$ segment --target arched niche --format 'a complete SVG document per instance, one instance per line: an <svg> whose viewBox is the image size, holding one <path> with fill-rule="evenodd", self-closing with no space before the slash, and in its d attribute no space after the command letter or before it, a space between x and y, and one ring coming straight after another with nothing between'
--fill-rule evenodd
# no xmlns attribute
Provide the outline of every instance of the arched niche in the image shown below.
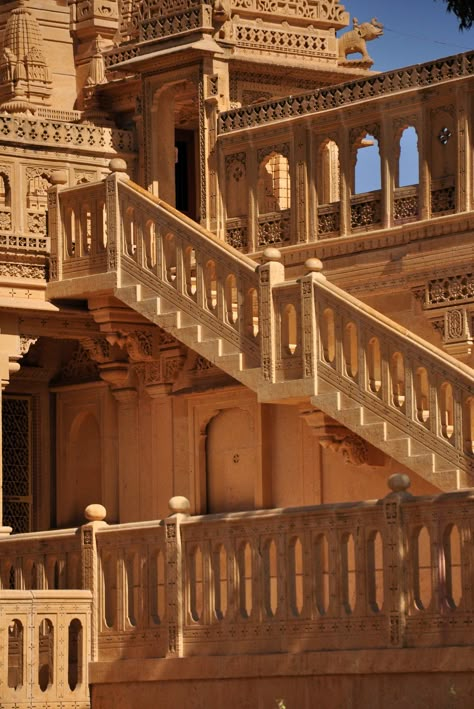
<svg viewBox="0 0 474 709"><path fill-rule="evenodd" d="M72 525L84 523L84 508L91 503L100 503L102 499L101 475L102 471L101 448L101 433L99 424L94 414L90 412L80 412L73 420L68 438L69 442L66 458L66 470L60 471L65 477L67 484L63 486L64 499L58 502L67 512L68 523Z"/></svg>
<svg viewBox="0 0 474 709"><path fill-rule="evenodd" d="M255 509L255 481L258 475L257 454L255 439L255 423L248 411L240 408L229 408L219 412L210 421L207 427L206 454L207 489L207 509L209 513Z"/></svg>

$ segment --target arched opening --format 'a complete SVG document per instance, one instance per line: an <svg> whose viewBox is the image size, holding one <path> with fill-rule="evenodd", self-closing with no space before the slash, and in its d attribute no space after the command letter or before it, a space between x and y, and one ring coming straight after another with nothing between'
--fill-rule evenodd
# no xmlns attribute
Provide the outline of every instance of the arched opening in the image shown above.
<svg viewBox="0 0 474 709"><path fill-rule="evenodd" d="M431 602L432 592L432 584L431 571L432 567L431 558L431 542L429 532L424 526L415 531L412 541L414 599L415 607L419 610L424 610L428 608Z"/></svg>
<svg viewBox="0 0 474 709"><path fill-rule="evenodd" d="M160 624L165 613L166 596L165 561L163 551L159 551L153 555L150 564L150 610L151 618L154 624Z"/></svg>
<svg viewBox="0 0 474 709"><path fill-rule="evenodd" d="M355 554L355 548L354 539L352 534L344 534L341 539L341 569L340 567L341 578L342 604L345 611L349 614L353 612L355 608L356 596L356 577Z"/></svg>
<svg viewBox="0 0 474 709"><path fill-rule="evenodd" d="M317 610L320 615L325 615L329 607L329 547L327 539L324 534L318 534L314 543L314 583L315 599Z"/></svg>
<svg viewBox="0 0 474 709"><path fill-rule="evenodd" d="M258 175L257 198L259 214L265 214L273 212L279 212L290 209L291 203L290 176L290 171L288 158L284 155L276 152L272 152L263 159L259 166Z"/></svg>
<svg viewBox="0 0 474 709"><path fill-rule="evenodd" d="M335 330L334 311L328 308L323 311L323 314L321 328L321 340L323 359L328 363L333 363L335 358Z"/></svg>
<svg viewBox="0 0 474 709"><path fill-rule="evenodd" d="M258 170L257 192L258 220L258 245L263 246L290 241L290 222L291 196L290 167L288 157L283 153L272 151L261 159Z"/></svg>
<svg viewBox="0 0 474 709"><path fill-rule="evenodd" d="M294 304L288 304L284 306L282 315L281 332L282 356L294 355L298 345L298 332L297 313Z"/></svg>
<svg viewBox="0 0 474 709"><path fill-rule="evenodd" d="M368 374L369 380L368 382L370 390L375 393L379 393L382 385L381 362L381 356L380 343L378 338L374 337L369 340L367 353L368 357Z"/></svg>
<svg viewBox="0 0 474 709"><path fill-rule="evenodd" d="M258 297L257 289L251 288L246 293L244 304L245 326L245 331L248 336L255 338L257 337L259 330L259 320Z"/></svg>
<svg viewBox="0 0 474 709"><path fill-rule="evenodd" d="M383 551L383 546L381 534L377 531L374 531L369 534L367 541L367 571L368 601L371 608L374 612L378 612L382 610L384 599Z"/></svg>
<svg viewBox="0 0 474 709"><path fill-rule="evenodd" d="M81 622L77 619L73 619L69 624L68 633L68 681L69 687L73 692L82 682L82 673L83 669L82 665L83 651L83 630Z"/></svg>
<svg viewBox="0 0 474 709"><path fill-rule="evenodd" d="M402 353L397 352L392 355L390 362L390 370L392 389L392 398L394 406L401 408L405 402L405 372L404 359Z"/></svg>
<svg viewBox="0 0 474 709"><path fill-rule="evenodd" d="M186 294L195 300L197 289L197 271L196 254L194 248L188 247L184 253L184 266L185 274Z"/></svg>
<svg viewBox="0 0 474 709"><path fill-rule="evenodd" d="M133 207L128 207L124 217L124 231L126 252L131 257L135 256L137 248L137 241L135 217L135 211Z"/></svg>
<svg viewBox="0 0 474 709"><path fill-rule="evenodd" d="M294 616L300 616L303 610L304 600L304 580L303 557L303 549L301 541L298 536L290 540L289 549L289 560L288 579L290 603L291 610Z"/></svg>
<svg viewBox="0 0 474 709"><path fill-rule="evenodd" d="M8 627L8 677L7 681L8 687L17 690L23 686L24 646L24 635L23 626L20 620L14 619Z"/></svg>
<svg viewBox="0 0 474 709"><path fill-rule="evenodd" d="M416 130L413 126L408 126L403 131L400 137L399 146L399 154L396 187L415 186L419 184L419 165L418 142L418 138Z"/></svg>
<svg viewBox="0 0 474 709"><path fill-rule="evenodd" d="M239 589L239 605L240 615L244 618L248 618L252 615L253 601L253 574L252 551L249 543L246 542L239 546L237 554L237 565Z"/></svg>
<svg viewBox="0 0 474 709"><path fill-rule="evenodd" d="M197 622L201 619L203 610L203 556L199 544L192 549L190 556L189 572L190 576L189 581L189 592L190 614L192 619Z"/></svg>
<svg viewBox="0 0 474 709"><path fill-rule="evenodd" d="M206 263L204 276L206 299L206 304L209 311L215 312L217 308L217 296L216 263L212 260L211 260Z"/></svg>
<svg viewBox="0 0 474 709"><path fill-rule="evenodd" d="M441 432L442 436L448 439L452 438L454 430L454 405L452 385L448 382L444 382L440 388L440 393L439 408Z"/></svg>
<svg viewBox="0 0 474 709"><path fill-rule="evenodd" d="M228 324L234 325L237 323L239 315L239 295L236 278L231 274L226 278L225 285L225 298Z"/></svg>
<svg viewBox="0 0 474 709"><path fill-rule="evenodd" d="M356 156L354 172L354 185L353 194L364 194L370 192L379 191L381 188L381 172L379 148L379 144L377 138L372 134L366 133L355 143L356 152Z"/></svg>
<svg viewBox="0 0 474 709"><path fill-rule="evenodd" d="M128 622L132 627L136 627L138 624L138 599L140 588L139 567L136 553L132 553L127 556L125 561L126 599L126 613Z"/></svg>
<svg viewBox="0 0 474 709"><path fill-rule="evenodd" d="M430 400L429 393L430 386L428 373L425 368L418 368L415 375L415 397L416 413L418 421L425 424L429 421L430 416L429 403Z"/></svg>
<svg viewBox="0 0 474 709"><path fill-rule="evenodd" d="M345 326L344 331L343 349L344 355L346 373L349 377L354 378L357 376L358 370L358 339L357 326L351 322Z"/></svg>
<svg viewBox="0 0 474 709"><path fill-rule="evenodd" d="M321 147L318 153L316 182L317 182L318 216L318 235L321 237L331 234L336 234L339 232L340 220L340 210L339 206L340 196L340 171L339 148L336 142L332 140L327 140Z"/></svg>
<svg viewBox="0 0 474 709"><path fill-rule="evenodd" d="M42 692L45 692L48 688L52 686L54 679L54 628L52 623L49 619L45 619L40 622L38 633L38 684Z"/></svg>
<svg viewBox="0 0 474 709"><path fill-rule="evenodd" d="M164 274L167 281L176 288L176 275L177 277L176 268L177 257L176 250L176 240L173 234L167 234L163 242L164 268Z"/></svg>
<svg viewBox="0 0 474 709"><path fill-rule="evenodd" d="M380 196L381 184L381 167L378 140L373 134L365 133L356 141L354 148L355 152L355 161L353 175L351 206L351 228L365 230L379 224L381 220L381 200Z"/></svg>
<svg viewBox="0 0 474 709"><path fill-rule="evenodd" d="M215 617L219 620L224 619L227 612L228 598L228 582L227 567L228 561L226 549L220 544L213 550L212 557L213 590L214 598L214 611Z"/></svg>
<svg viewBox="0 0 474 709"><path fill-rule="evenodd" d="M93 228L91 207L86 203L81 204L80 228L81 230L82 255L90 255L92 252L92 232Z"/></svg>
<svg viewBox="0 0 474 709"><path fill-rule="evenodd" d="M153 270L156 268L157 261L156 250L156 226L154 221L148 220L145 226L145 256L146 262L145 264L148 269Z"/></svg>
<svg viewBox="0 0 474 709"><path fill-rule="evenodd" d="M265 613L268 617L272 617L276 615L278 604L278 595L277 556L277 551L275 542L273 539L266 542L264 546L262 555L263 573L263 597Z"/></svg>
<svg viewBox="0 0 474 709"><path fill-rule="evenodd" d="M455 608L460 605L462 597L462 576L461 553L462 548L461 543L461 536L457 525L451 524L446 527L443 536L443 551L445 574L446 602L450 608Z"/></svg>
<svg viewBox="0 0 474 709"><path fill-rule="evenodd" d="M109 555L104 559L102 559L103 592L104 606L104 620L107 627L112 629L115 625L116 621L117 587L117 576L116 559L114 555Z"/></svg>
<svg viewBox="0 0 474 709"><path fill-rule="evenodd" d="M72 258L77 255L76 240L76 215L74 210L69 206L65 211L64 220L66 243L66 253L68 257Z"/></svg>

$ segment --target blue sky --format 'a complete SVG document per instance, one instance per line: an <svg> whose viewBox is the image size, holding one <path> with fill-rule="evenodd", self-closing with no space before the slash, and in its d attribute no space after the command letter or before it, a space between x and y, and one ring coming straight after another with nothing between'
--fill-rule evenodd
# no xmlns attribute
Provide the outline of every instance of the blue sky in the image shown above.
<svg viewBox="0 0 474 709"><path fill-rule="evenodd" d="M446 12L446 4L441 0L380 0L347 0L344 7L350 14L350 27L355 16L361 23L375 17L384 24L384 35L368 44L368 51L374 62L372 69L381 72L404 66L427 62L431 60L471 50L474 43L474 30L459 32L456 16ZM380 188L380 180L378 150L375 146L359 151L356 172L356 193L365 192ZM405 138L400 167L401 184L415 184L418 180L418 159L415 134L412 130Z"/></svg>
<svg viewBox="0 0 474 709"><path fill-rule="evenodd" d="M473 48L474 40L474 30L459 32L456 17L446 11L446 4L441 0L397 0L348 0L344 4L346 9L350 14L350 28L354 15L360 22L367 21L374 17L383 23L385 28L383 37L373 41L368 45L369 53L374 60L373 70L385 71L402 66L425 62L441 57L459 53Z"/></svg>

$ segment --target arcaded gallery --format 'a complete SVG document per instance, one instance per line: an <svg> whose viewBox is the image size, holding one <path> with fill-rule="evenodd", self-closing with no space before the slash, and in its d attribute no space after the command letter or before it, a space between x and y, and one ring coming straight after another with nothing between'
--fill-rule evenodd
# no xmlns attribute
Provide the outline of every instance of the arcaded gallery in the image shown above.
<svg viewBox="0 0 474 709"><path fill-rule="evenodd" d="M469 709L474 706L474 144L474 51L380 74L371 59L371 47L384 41L383 18L356 18L337 0L3 0L0 9L0 345L1 406L0 589L0 709L154 709L171 706L207 709ZM369 192L360 173L369 150L376 161ZM406 178L407 154L414 168Z"/></svg>

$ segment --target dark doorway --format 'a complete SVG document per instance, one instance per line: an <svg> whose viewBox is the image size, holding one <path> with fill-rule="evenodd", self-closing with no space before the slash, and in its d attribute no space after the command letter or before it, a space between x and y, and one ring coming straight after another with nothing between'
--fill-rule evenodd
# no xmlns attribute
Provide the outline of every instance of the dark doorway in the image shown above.
<svg viewBox="0 0 474 709"><path fill-rule="evenodd" d="M175 134L175 145L176 151L175 174L176 204L176 208L191 218L197 221L196 206L195 147L195 137L193 131L183 130L177 130Z"/></svg>

